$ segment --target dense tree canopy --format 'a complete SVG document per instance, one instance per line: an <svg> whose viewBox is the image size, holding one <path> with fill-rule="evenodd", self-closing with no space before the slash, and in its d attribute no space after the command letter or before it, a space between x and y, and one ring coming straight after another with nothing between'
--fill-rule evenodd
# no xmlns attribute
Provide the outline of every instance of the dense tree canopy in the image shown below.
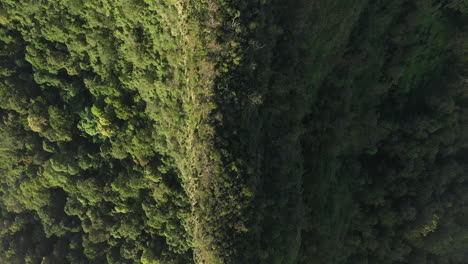
<svg viewBox="0 0 468 264"><path fill-rule="evenodd" d="M352 0L268 0L239 1L211 0L0 0L0 263L24 264L97 263L185 264L194 263L219 264L310 264L460 264L468 262L468 164L468 19L468 2L463 0Z"/></svg>

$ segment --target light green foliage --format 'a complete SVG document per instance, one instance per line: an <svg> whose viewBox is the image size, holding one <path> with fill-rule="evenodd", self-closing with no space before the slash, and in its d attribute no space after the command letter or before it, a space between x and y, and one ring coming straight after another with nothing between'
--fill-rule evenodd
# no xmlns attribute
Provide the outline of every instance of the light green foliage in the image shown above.
<svg viewBox="0 0 468 264"><path fill-rule="evenodd" d="M466 106L467 16L466 1L418 0L329 0L267 0L237 1L215 0L0 0L0 263L145 264L293 264L416 263L465 264L468 239L465 223L467 194L465 166L467 142Z"/></svg>
<svg viewBox="0 0 468 264"><path fill-rule="evenodd" d="M208 159L212 154L219 155L213 145L215 137L209 118L213 103L214 61L207 57L206 43L216 44L218 38L204 33L207 3L172 1L78 1L74 0L41 2L1 0L1 18L2 60L7 61L1 69L0 97L3 109L17 114L17 121L11 121L20 131L38 138L39 146L28 144L27 154L10 156L19 163L5 160L6 168L11 176L6 182L22 191L18 195L11 191L2 193L2 201L8 209L17 212L29 210L38 214L48 235L55 234L50 247L39 252L51 250L62 240L73 240L78 246L61 248L60 256L41 253L43 262L63 261L64 257L77 263L132 262L139 263L140 259L146 263L190 263L193 248L200 248L197 259L224 254L213 238L221 233L227 247L234 246L231 231L222 231L229 226L219 213L189 207L199 199L203 208L213 208L233 216L244 206L240 200L222 203L217 206L211 203L225 196L218 194L214 200L204 195L221 187L230 176L221 171L221 159L212 164ZM207 164L222 174L220 180L210 187L195 180ZM237 12L232 10L217 14L213 12L230 5L221 1L210 2L210 19L222 22ZM242 60L225 46L224 50L234 58L233 65L239 65ZM144 247L149 241L158 241L152 253ZM64 196L56 200L48 196L62 191ZM42 208L50 203L56 205L46 213ZM192 219L199 219L202 225L197 227ZM24 261L32 261L25 253ZM198 240L193 242L194 231ZM16 148L4 146L8 150ZM208 225L215 220L216 225Z"/></svg>

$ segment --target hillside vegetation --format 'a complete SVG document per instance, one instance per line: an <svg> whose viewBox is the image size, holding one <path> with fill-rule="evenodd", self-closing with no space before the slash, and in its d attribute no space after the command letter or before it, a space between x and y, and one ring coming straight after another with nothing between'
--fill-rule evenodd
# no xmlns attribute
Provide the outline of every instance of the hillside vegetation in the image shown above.
<svg viewBox="0 0 468 264"><path fill-rule="evenodd" d="M297 264L464 264L468 258L468 178L467 174L468 124L468 1L418 0L331 0L327 1L283 0L0 0L0 263L27 264L126 264Z"/></svg>

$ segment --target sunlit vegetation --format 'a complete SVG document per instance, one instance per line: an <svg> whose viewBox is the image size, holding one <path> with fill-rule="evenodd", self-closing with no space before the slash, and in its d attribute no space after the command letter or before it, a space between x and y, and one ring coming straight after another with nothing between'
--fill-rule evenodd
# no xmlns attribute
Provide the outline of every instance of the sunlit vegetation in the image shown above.
<svg viewBox="0 0 468 264"><path fill-rule="evenodd" d="M243 1L211 0L0 0L0 263L27 264L95 263L188 264L368 264L463 264L468 260L468 185L467 178L468 118L468 5L466 1L420 0Z"/></svg>

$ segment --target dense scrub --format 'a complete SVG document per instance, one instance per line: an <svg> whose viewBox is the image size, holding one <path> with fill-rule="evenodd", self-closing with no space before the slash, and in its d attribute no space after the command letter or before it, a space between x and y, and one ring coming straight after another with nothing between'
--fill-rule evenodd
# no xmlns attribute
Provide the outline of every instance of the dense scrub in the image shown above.
<svg viewBox="0 0 468 264"><path fill-rule="evenodd" d="M404 1L337 1L316 3L291 2L287 11L280 4L270 9L270 22L263 40L269 50L261 52L257 61L261 64L255 83L264 100L255 123L260 134L256 139L258 180L256 196L257 232L253 263L463 263L466 259L467 231L464 223L466 219L466 174L464 166L466 147L466 57L466 2Z"/></svg>
<svg viewBox="0 0 468 264"><path fill-rule="evenodd" d="M36 1L0 0L0 263L208 263L276 263L405 263L462 264L468 257L466 150L468 146L467 99L467 41L468 5L466 1L405 0L259 1L188 0Z"/></svg>
<svg viewBox="0 0 468 264"><path fill-rule="evenodd" d="M305 157L304 200L309 209L306 213L308 221L303 232L303 263L415 263L463 263L466 257L467 236L463 221L466 217L466 174L464 166L466 143L466 84L463 80L466 70L465 38L462 33L466 18L456 11L427 1L393 1L389 3L381 1L367 7L350 38L346 51L331 73L325 79L307 123L303 147ZM339 255L330 253L338 251Z"/></svg>

